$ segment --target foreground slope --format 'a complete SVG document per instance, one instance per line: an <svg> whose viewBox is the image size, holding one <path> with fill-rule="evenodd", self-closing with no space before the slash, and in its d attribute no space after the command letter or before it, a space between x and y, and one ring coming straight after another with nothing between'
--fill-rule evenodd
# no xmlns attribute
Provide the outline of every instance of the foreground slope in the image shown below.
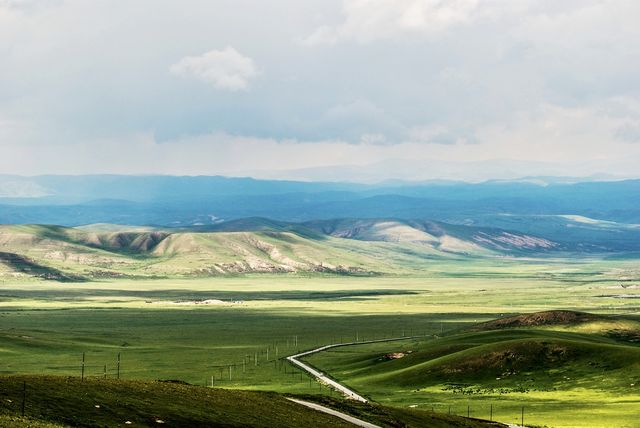
<svg viewBox="0 0 640 428"><path fill-rule="evenodd" d="M215 389L171 382L142 382L125 380L87 379L52 377L23 376L19 377L0 377L0 426L130 426L229 427L352 427L350 423L289 401L284 396L273 393ZM497 425L484 422L418 411L407 411L391 409L376 405L362 406L340 400L326 399L323 404L383 427L480 427ZM19 418L22 404L22 387L27 384L25 419Z"/></svg>

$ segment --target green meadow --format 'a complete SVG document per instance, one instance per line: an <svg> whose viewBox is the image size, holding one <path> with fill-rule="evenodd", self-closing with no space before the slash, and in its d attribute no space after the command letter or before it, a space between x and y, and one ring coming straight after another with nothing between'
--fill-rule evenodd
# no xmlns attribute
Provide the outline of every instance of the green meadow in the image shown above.
<svg viewBox="0 0 640 428"><path fill-rule="evenodd" d="M4 280L0 297L0 371L7 375L25 374L81 376L84 352L84 376L95 380L118 377L117 358L120 354L119 377L131 380L180 380L197 385L327 396L336 395L282 361L282 357L304 349L337 342L411 336L420 337L402 342L344 347L309 357L309 361L376 402L404 408L419 408L487 419L492 405L494 421L518 422L524 405L526 423L551 426L633 426L640 398L632 384L640 380L640 348L632 341L607 335L610 330L635 332L634 314L638 313L639 290L628 285L640 280L636 260L570 259L469 259L463 262L456 260L433 262L420 274L364 277L321 274L255 274L212 278L116 279L76 283L61 283L29 279ZM509 351L509 345L534 346L537 342L568 349L571 358L536 368L535 361L512 378L497 380L496 367L465 372L447 371L446 358L464 365L467 360L482 361L481 355ZM537 328L514 331L482 332L467 330L476 324L511 315L552 309L570 309L613 317L617 324L609 320L569 327ZM403 359L380 362L385 354L410 351Z"/></svg>
<svg viewBox="0 0 640 428"><path fill-rule="evenodd" d="M491 331L484 333L461 333L435 338L337 348L307 358L307 362L331 374L335 379L351 386L377 402L387 405L423 409L519 424L524 415L525 424L565 427L603 426L630 427L637 426L637 410L640 405L640 347L597 335L533 329L518 329L510 331Z"/></svg>

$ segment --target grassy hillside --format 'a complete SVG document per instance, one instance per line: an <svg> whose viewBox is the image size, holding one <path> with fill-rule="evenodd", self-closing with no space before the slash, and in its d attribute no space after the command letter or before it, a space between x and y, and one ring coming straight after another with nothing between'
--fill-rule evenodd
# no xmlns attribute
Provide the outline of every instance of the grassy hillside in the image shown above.
<svg viewBox="0 0 640 428"><path fill-rule="evenodd" d="M470 227L462 225L453 225L440 222L412 220L386 219L341 219L339 220L317 221L304 223L305 226L331 236L367 241L406 242L420 243L445 252L476 254L487 254L493 252L517 252L536 251L540 252L563 249L562 245L551 240L529 235L520 234L497 229Z"/></svg>
<svg viewBox="0 0 640 428"><path fill-rule="evenodd" d="M235 427L309 427L318 426L349 427L353 425L333 416L312 410L288 400L284 396L274 393L229 390L200 387L175 382L148 382L96 379L85 379L56 377L22 376L18 377L0 377L0 426L32 426L36 427L75 426L81 427L108 426ZM377 406L359 405L335 399L326 399L323 404L385 427L482 427L496 425L477 421L419 411L406 411ZM26 383L25 418L20 417L22 410L23 388Z"/></svg>
<svg viewBox="0 0 640 428"><path fill-rule="evenodd" d="M104 225L79 229L40 225L0 226L0 275L7 277L34 277L51 280L66 281L128 277L213 276L246 273L278 273L309 272L357 275L419 271L434 258L453 258L463 255L490 255L499 249L484 235L464 237L449 235L441 225L429 232L390 222L379 222L362 226L352 224L350 234L343 231L326 234L302 225L286 225L254 219L238 223L226 224L213 231L202 229L180 231L125 228L119 231Z"/></svg>
<svg viewBox="0 0 640 428"><path fill-rule="evenodd" d="M548 322L548 312L546 316L521 317L519 324L512 319L504 323L484 323L482 328L429 340L339 348L309 357L308 361L359 391L381 402L398 405L437 406L471 407L484 413L492 404L499 421L512 422L520 406L526 406L529 421L542 425L565 426L611 426L611 419L614 415L620 426L627 426L635 417L635 410L640 403L640 349L635 340L640 330L640 324L635 320L617 320L593 315L578 316L574 321L563 318L558 323ZM630 335L620 335L622 325ZM542 322L529 322L536 318Z"/></svg>
<svg viewBox="0 0 640 428"><path fill-rule="evenodd" d="M333 245L332 240L314 240L288 232L202 232L126 231L122 232L83 230L50 226L0 226L0 247L5 276L34 276L46 279L59 279L65 276L94 279L126 277L189 276L206 276L258 272L282 273L302 271L353 274L367 274L374 270L392 270L389 265L380 264L376 257L381 256L382 250L371 249L358 251L362 245L353 244L353 251L340 245Z"/></svg>
<svg viewBox="0 0 640 428"><path fill-rule="evenodd" d="M367 385L376 385L420 388L447 383L480 385L484 388L532 389L547 390L570 387L574 382L568 382L566 373L573 373L575 381L579 380L583 387L592 382L594 387L602 387L602 375L606 372L608 386L627 388L629 379L635 375L640 382L640 347L603 337L578 333L516 329L512 330L466 333L422 343L414 343L407 349L405 344L400 344L395 357L390 352L383 354L361 355L349 361L349 375L361 379L366 377ZM310 357L311 362L318 362L319 357ZM343 351L335 351L340 355Z"/></svg>
<svg viewBox="0 0 640 428"><path fill-rule="evenodd" d="M256 273L323 273L345 275L419 274L436 261L505 257L547 257L566 254L567 246L549 239L497 229L472 227L425 221L403 221L391 219L367 220L348 219L302 223L289 223L257 218L252 218L186 229L163 229L99 224L77 228L37 225L0 226L0 278L36 278L66 282L118 278L200 277Z"/></svg>
<svg viewBox="0 0 640 428"><path fill-rule="evenodd" d="M467 224L479 226L489 226L497 228L518 231L519 233L537 236L551 237L562 242L566 248L570 248L576 251L607 252L612 251L619 252L632 251L638 253L640 240L640 224L608 221L577 215L542 215L520 214L502 214L483 215L467 220Z"/></svg>

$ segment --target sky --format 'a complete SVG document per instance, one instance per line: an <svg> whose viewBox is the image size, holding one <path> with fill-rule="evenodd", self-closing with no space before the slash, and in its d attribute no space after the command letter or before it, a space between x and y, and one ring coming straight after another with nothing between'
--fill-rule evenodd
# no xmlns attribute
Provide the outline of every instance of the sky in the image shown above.
<svg viewBox="0 0 640 428"><path fill-rule="evenodd" d="M362 181L451 179L472 181L542 175L627 178L640 176L640 13L638 0L222 0L0 0L0 174L94 174L98 173L253 176L261 178Z"/></svg>

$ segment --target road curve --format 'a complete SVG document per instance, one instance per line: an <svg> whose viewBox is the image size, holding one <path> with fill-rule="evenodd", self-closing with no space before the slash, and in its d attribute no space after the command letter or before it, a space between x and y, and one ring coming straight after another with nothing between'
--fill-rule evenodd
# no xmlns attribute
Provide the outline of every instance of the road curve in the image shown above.
<svg viewBox="0 0 640 428"><path fill-rule="evenodd" d="M331 415L335 416L353 424L359 427L366 428L381 428L380 426L361 420L349 415L329 408L318 404L296 399L292 398L288 398L288 400L315 410Z"/></svg>
<svg viewBox="0 0 640 428"><path fill-rule="evenodd" d="M403 337L365 341L341 343L322 346L318 348L306 351L286 357L286 359L294 365L305 371L313 376L319 381L332 387L343 394L347 398L366 403L368 400L347 387L337 382L318 370L298 360L299 358L323 351L333 348L356 345L374 343L413 339L421 336L403 336Z"/></svg>

